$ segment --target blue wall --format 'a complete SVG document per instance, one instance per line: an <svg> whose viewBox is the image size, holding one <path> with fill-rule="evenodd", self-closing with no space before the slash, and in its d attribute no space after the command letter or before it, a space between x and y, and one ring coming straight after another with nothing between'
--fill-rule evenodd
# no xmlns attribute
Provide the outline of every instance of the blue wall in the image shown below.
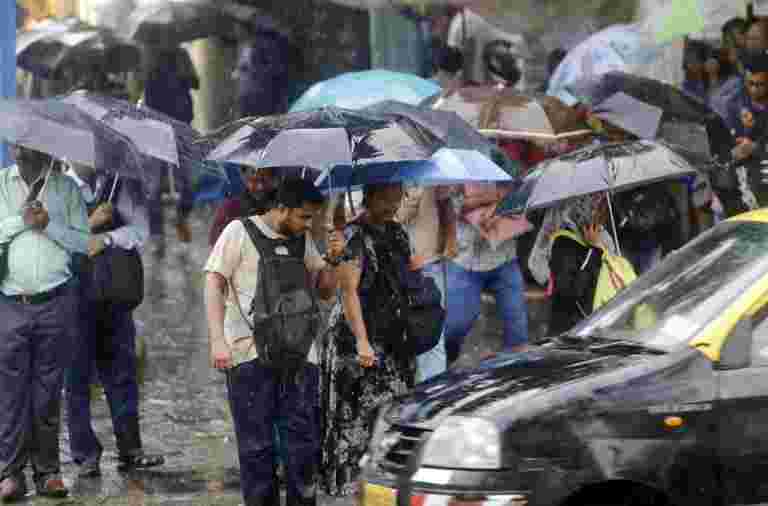
<svg viewBox="0 0 768 506"><path fill-rule="evenodd" d="M16 43L16 2L9 0L0 0L0 97L15 97L16 85L15 47ZM8 163L7 150L3 144L0 148L0 167L5 167Z"/></svg>

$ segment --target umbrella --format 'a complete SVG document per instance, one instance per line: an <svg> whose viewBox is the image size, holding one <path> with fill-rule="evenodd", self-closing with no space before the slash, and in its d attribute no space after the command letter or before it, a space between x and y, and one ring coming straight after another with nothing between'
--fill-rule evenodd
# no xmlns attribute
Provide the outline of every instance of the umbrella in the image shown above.
<svg viewBox="0 0 768 506"><path fill-rule="evenodd" d="M663 46L653 41L636 25L614 25L595 34L568 52L550 79L547 94L557 97L570 106L579 100L569 89L573 84L580 81L597 79L602 75L613 71L640 72L643 66L655 60L663 50Z"/></svg>
<svg viewBox="0 0 768 506"><path fill-rule="evenodd" d="M320 108L326 106L333 106L351 109L359 109L386 100L394 100L413 105L417 105L425 99L440 92L441 88L435 83L411 74L401 73L378 69L373 70L343 74L334 78L314 84L292 106L289 112L297 112Z"/></svg>
<svg viewBox="0 0 768 506"><path fill-rule="evenodd" d="M141 178L145 176L140 154L132 142L124 136L104 126L74 106L55 99L35 100L18 100L2 99L0 103L0 137L8 142L21 145L50 155L55 158L63 159L91 166L100 170L115 171L127 177Z"/></svg>
<svg viewBox="0 0 768 506"><path fill-rule="evenodd" d="M734 144L732 135L722 118L707 105L690 95L671 85L656 80L617 71L607 73L597 78L576 82L568 88L581 101L596 107L618 93L631 97L643 103L662 110L658 137L670 143L687 147L689 151L704 153L725 160L730 159L730 151Z"/></svg>
<svg viewBox="0 0 768 506"><path fill-rule="evenodd" d="M209 160L246 164L257 167L274 166L304 166L322 171L330 165L345 163L357 166L424 159L431 156L443 143L405 118L328 107L321 109L260 118L254 121L238 121L223 130L237 128L234 133L227 136L208 157Z"/></svg>
<svg viewBox="0 0 768 506"><path fill-rule="evenodd" d="M173 187L192 188L198 187L201 179L205 176L205 180L219 179L224 181L228 179L224 168L220 165L205 162L206 155L213 148L213 144L207 141L191 126L145 106L138 106L126 101L90 92L78 91L60 99L65 103L73 105L86 114L131 140L142 154L167 163L178 168L171 179ZM160 172L156 171L149 177L160 177ZM156 165L148 162L149 166Z"/></svg>
<svg viewBox="0 0 768 506"><path fill-rule="evenodd" d="M512 177L487 157L476 151L446 148L438 150L428 159L377 164L373 170L361 170L353 165L341 165L327 168L316 181L316 185L326 192L356 190L367 184L408 183L424 186L448 185L471 182L503 182L510 181Z"/></svg>
<svg viewBox="0 0 768 506"><path fill-rule="evenodd" d="M572 198L603 191L621 191L663 180L676 178L698 173L696 169L681 156L664 144L659 142L641 140L632 142L603 144L595 144L541 163L537 168L526 177L520 192L527 196L526 205L527 210L550 207Z"/></svg>
<svg viewBox="0 0 768 506"><path fill-rule="evenodd" d="M34 74L47 79L59 78L65 68L80 69L96 66L106 72L117 73L135 70L141 63L141 52L138 46L131 42L120 38L109 30L95 28L69 20L58 23L51 23L45 27L20 33L16 50L17 66Z"/></svg>
<svg viewBox="0 0 768 506"><path fill-rule="evenodd" d="M373 104L362 110L381 115L393 115L403 117L413 122L437 137L448 147L456 149L475 150L490 156L494 146L474 128L453 111L445 111L420 107L392 100L388 100Z"/></svg>
<svg viewBox="0 0 768 506"><path fill-rule="evenodd" d="M489 157L510 175L515 176L521 173L520 162L512 159L495 144L487 139L455 112L415 106L395 101L383 101L368 107L362 110L378 114L390 114L407 118L432 134L445 144L448 148L477 151Z"/></svg>
<svg viewBox="0 0 768 506"><path fill-rule="evenodd" d="M484 135L498 138L553 141L592 134L577 111L567 106L557 98L541 95L521 95L513 90L493 87L462 88L455 92L430 101L435 109L455 112L478 129Z"/></svg>
<svg viewBox="0 0 768 506"><path fill-rule="evenodd" d="M226 0L219 0L212 2L205 0L158 0L143 5L132 11L127 21L121 25L120 32L124 37L152 46L174 47L184 42L212 36L232 36L240 25L246 29L249 25L259 22L264 22L267 18L262 10L251 6L242 5ZM283 31L282 27L275 24L271 28Z"/></svg>

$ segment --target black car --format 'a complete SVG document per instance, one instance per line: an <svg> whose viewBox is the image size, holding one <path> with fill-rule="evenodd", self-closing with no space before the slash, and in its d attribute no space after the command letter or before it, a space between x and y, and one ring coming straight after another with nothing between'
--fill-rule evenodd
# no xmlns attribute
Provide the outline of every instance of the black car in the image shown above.
<svg viewBox="0 0 768 506"><path fill-rule="evenodd" d="M364 465L361 499L364 506L420 506L497 504L501 506L604 505L653 505L768 504L768 241L768 210L750 213L720 224L668 258L577 327L521 354L500 355L471 370L451 371L419 386L413 393L382 409Z"/></svg>

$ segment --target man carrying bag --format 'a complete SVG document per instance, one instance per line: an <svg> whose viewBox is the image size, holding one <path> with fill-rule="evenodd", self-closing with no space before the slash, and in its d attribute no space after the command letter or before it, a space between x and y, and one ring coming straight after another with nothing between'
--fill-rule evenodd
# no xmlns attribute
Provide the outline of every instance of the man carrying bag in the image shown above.
<svg viewBox="0 0 768 506"><path fill-rule="evenodd" d="M212 367L226 372L228 395L236 433L241 471L241 486L246 506L280 505L279 489L275 473L275 455L273 427L276 421L285 455L288 506L316 504L316 475L320 449L319 404L319 372L313 343L319 329L319 313L314 293L316 288L321 297L329 298L334 294L336 284L332 266L321 258L309 234L313 218L321 209L323 197L310 181L288 177L277 189L272 208L263 215L236 220L227 225L217 241L205 267L206 277L205 293ZM329 254L325 257L332 262L341 255L343 246L339 234L329 237Z"/></svg>
<svg viewBox="0 0 768 506"><path fill-rule="evenodd" d="M100 461L103 449L93 430L90 407L90 385L96 373L103 386L110 408L120 464L124 468L145 468L163 464L163 457L145 453L142 447L139 426L137 367L135 349L136 329L132 313L143 297L143 268L138 250L149 237L148 214L145 195L140 182L115 175L95 174L92 168L73 164L67 173L79 187L88 206L90 227L93 234L89 244L88 257L83 263L82 274L83 300L81 314L81 337L74 362L68 374L67 402L71 452L81 478L100 476Z"/></svg>

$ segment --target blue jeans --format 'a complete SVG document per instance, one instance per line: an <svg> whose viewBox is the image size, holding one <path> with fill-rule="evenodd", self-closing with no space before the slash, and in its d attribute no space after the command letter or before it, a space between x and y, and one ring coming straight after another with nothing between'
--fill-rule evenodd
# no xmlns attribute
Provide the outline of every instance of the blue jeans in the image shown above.
<svg viewBox="0 0 768 506"><path fill-rule="evenodd" d="M320 454L319 383L319 371L316 365L308 365L298 379L293 381L282 381L273 369L267 368L256 359L239 365L227 372L227 384L229 399L238 445L238 453L241 472L241 487L246 506L268 506L281 504L276 473L276 451L274 439L274 426L277 425L284 459L288 506L314 506L316 502L316 478Z"/></svg>
<svg viewBox="0 0 768 506"><path fill-rule="evenodd" d="M416 378L417 382L421 382L425 381L446 371L447 367L445 341L443 332L437 345L429 351L417 356L417 371ZM434 279L441 293L443 306L445 309L445 281L444 262L433 262L425 266L423 270L424 275Z"/></svg>
<svg viewBox="0 0 768 506"><path fill-rule="evenodd" d="M72 458L76 464L88 464L100 461L103 448L95 434L92 425L90 386L95 373L103 386L109 407L119 456L133 455L141 451L138 415L138 404L137 363L135 351L136 330L132 312L113 308L105 305L83 301L83 310L81 314L81 336L76 355L67 374L67 388L66 399L68 410L68 423Z"/></svg>
<svg viewBox="0 0 768 506"><path fill-rule="evenodd" d="M446 262L447 274L447 297L446 324L444 334L448 362L452 363L459 357L464 339L470 332L481 311L481 296L484 289L494 293L499 319L503 322L505 350L528 342L528 312L523 292L524 283L518 262L514 259L491 271L468 271L455 262Z"/></svg>

